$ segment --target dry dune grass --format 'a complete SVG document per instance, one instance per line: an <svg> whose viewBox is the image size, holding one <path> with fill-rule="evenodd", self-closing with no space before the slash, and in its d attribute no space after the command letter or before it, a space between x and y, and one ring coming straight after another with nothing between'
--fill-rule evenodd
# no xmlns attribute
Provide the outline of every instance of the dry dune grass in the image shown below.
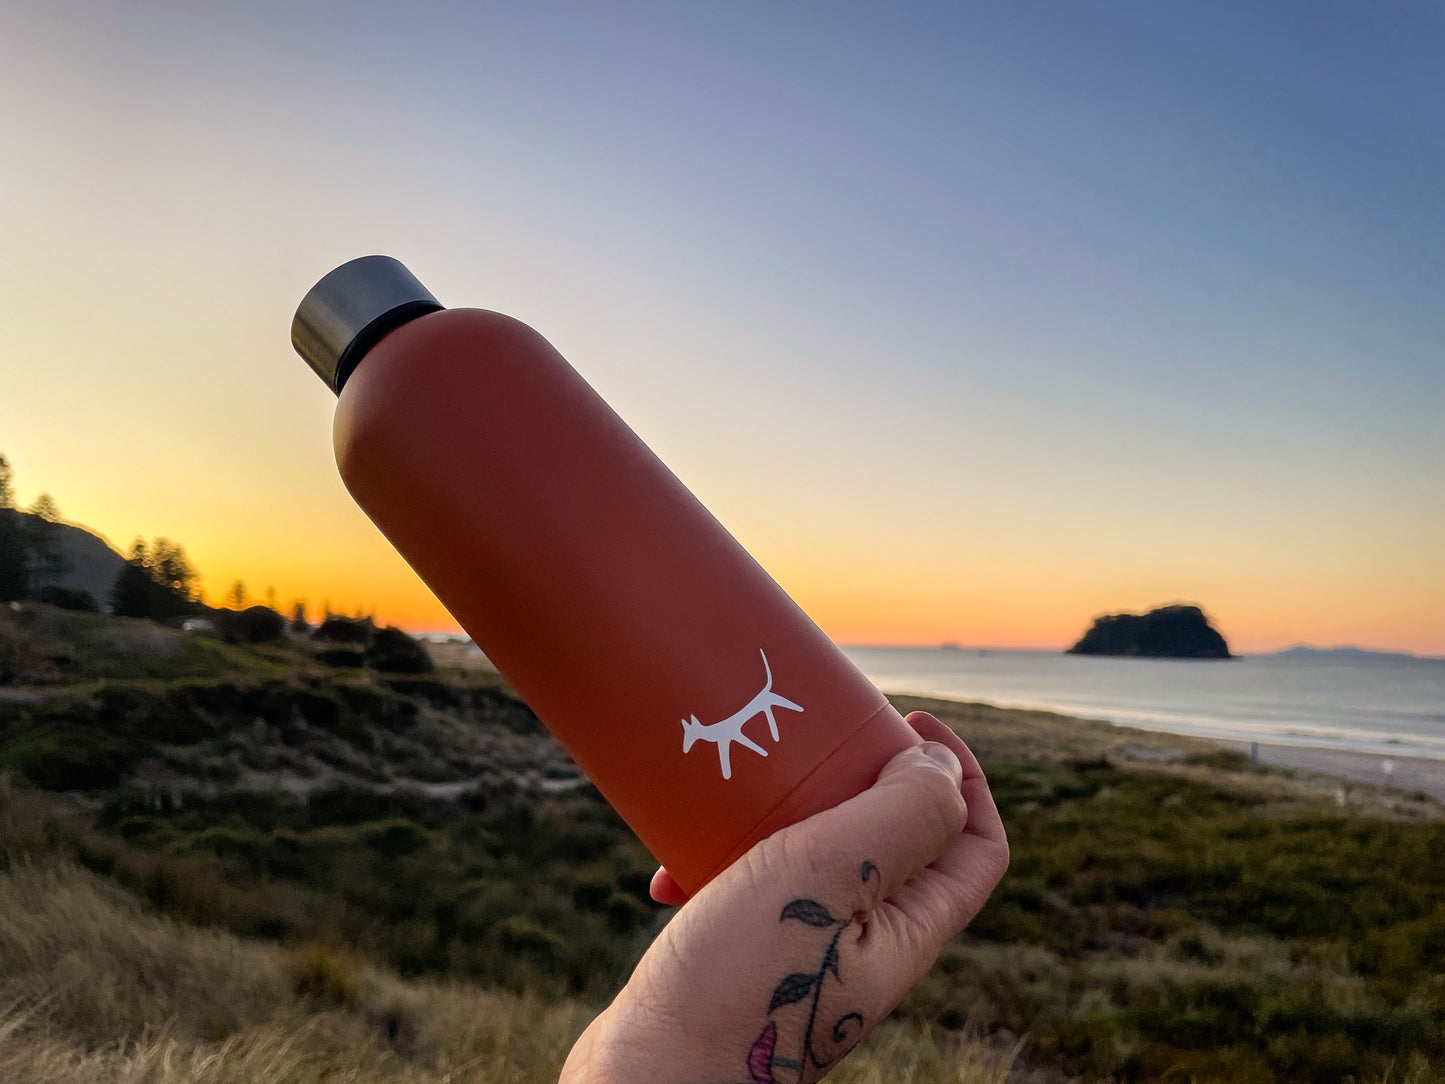
<svg viewBox="0 0 1445 1084"><path fill-rule="evenodd" d="M520 1066L503 1050L466 1056L407 1060L353 1017L333 1012L307 1016L279 1014L265 1024L245 1029L217 1043L200 1043L161 1033L91 1051L51 1037L29 1037L22 1026L14 1030L13 1039L0 1026L0 1078L20 1084L116 1082L122 1084L252 1084L259 1081L310 1084L353 1082L357 1084L405 1084L446 1081L532 1084L555 1080L560 1061L554 1055ZM524 1026L538 1028L534 1019Z"/></svg>
<svg viewBox="0 0 1445 1084"><path fill-rule="evenodd" d="M276 959L262 947L145 916L136 902L123 891L73 867L39 868L21 865L0 881L0 1003L31 1003L30 1013L89 1047L139 1033L158 1021L177 1021L185 1038L218 1039L263 1016L286 992L286 978Z"/></svg>
<svg viewBox="0 0 1445 1084"><path fill-rule="evenodd" d="M319 949L289 949L184 926L145 912L134 899L108 882L68 864L21 862L0 875L0 1080L10 1084L251 1084L257 1080L290 1084L422 1084L540 1084L555 1081L566 1053L595 1010L575 1002L546 1003L448 982L407 982L358 958ZM837 1069L831 1079L858 1084L1005 1084L1015 1054L902 1025L884 1028Z"/></svg>
<svg viewBox="0 0 1445 1084"><path fill-rule="evenodd" d="M147 914L125 892L73 866L19 864L0 879L0 1079L7 1082L100 1081L170 1082L189 1081L555 1081L561 1058L592 1013L577 1004L549 1005L445 983L410 984L358 960L313 950L290 950L187 927Z"/></svg>
<svg viewBox="0 0 1445 1084"><path fill-rule="evenodd" d="M904 1025L884 1024L828 1075L829 1084L1005 1084L1018 1078L1010 1072L1022 1046L1021 1042L1008 1049L1001 1049L961 1035Z"/></svg>

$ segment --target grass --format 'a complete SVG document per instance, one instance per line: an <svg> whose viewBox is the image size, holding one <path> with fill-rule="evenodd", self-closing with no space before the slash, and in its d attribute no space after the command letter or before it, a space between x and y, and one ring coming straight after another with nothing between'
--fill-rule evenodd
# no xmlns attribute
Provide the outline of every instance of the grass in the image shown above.
<svg viewBox="0 0 1445 1084"><path fill-rule="evenodd" d="M1370 818L1304 802L1291 814L1281 814L1260 796L1166 774L1120 768L1103 761L994 765L992 786L1012 835L1013 863L1005 882L964 937L910 996L904 1011L920 1019L956 1019L965 1014L1008 1033L1027 1033L1027 1056L1091 1079L1317 1081L1387 1079L1406 1070L1436 1078L1445 1059L1445 821Z"/></svg>
<svg viewBox="0 0 1445 1084"><path fill-rule="evenodd" d="M1092 1081L1426 1081L1439 1077L1445 1016L1444 821L1369 818L1304 802L1288 815L1267 799L1173 776L1112 766L1105 760L994 765L993 786L1013 834L1014 866L992 902L901 1005L894 1030L878 1037L918 1053L907 1071L919 1080L946 1080L961 1033L988 1039L966 1045L979 1073L1017 1045L1021 1063ZM377 807L345 794L322 806L325 825L305 827L309 806L229 802L142 816L58 811L47 795L12 787L0 795L0 862L33 879L35 864L75 858L136 894L107 889L133 925L145 914L134 901L188 922L277 939L297 953L290 982L333 1012L361 1012L375 1000L355 976L376 971L368 956L418 976L480 977L494 989L554 1004L598 1004L622 979L647 940L646 926L623 933L608 923L626 875L617 865L620 844L590 821L511 812L463 816L402 801ZM64 975L64 950L29 958L0 940L0 959L30 960L27 975ZM19 914L63 893L22 877L29 904L0 896L0 910ZM69 1016L104 1021L95 1035L123 1033L137 1022L99 1012ZM66 928L96 925L78 911L63 920ZM86 973L75 989L105 988ZM316 1024L318 1043L339 1024ZM245 977L246 967L230 963L220 971ZM888 1072L903 1072L895 1049Z"/></svg>
<svg viewBox="0 0 1445 1084"><path fill-rule="evenodd" d="M596 1009L571 999L546 1001L448 981L408 981L355 955L308 946L290 950L212 930L197 930L149 913L116 887L63 861L13 864L0 878L0 1079L12 1084L119 1082L126 1084L252 1084L256 1081L428 1084L537 1084L554 1081L571 1045ZM882 1030L834 1075L839 1081L969 1084L1003 1084L1012 1053L915 1028L893 1027Z"/></svg>
<svg viewBox="0 0 1445 1084"><path fill-rule="evenodd" d="M0 878L0 1005L8 1006L0 1020L0 1080L21 1081L522 1081L554 1080L571 1042L592 1014L574 1002L544 1003L444 982L408 983L355 957L321 957L314 948L291 951L218 932L195 930L153 915L94 875L60 862L45 869L19 865ZM317 983L318 958L331 979Z"/></svg>
<svg viewBox="0 0 1445 1084"><path fill-rule="evenodd" d="M9 616L7 627L0 630L7 640L26 644L49 659L54 668L46 683L71 683L78 680L198 677L214 677L229 673L274 677L284 674L296 660L295 652L267 647L244 648L143 620L65 610L37 603L23 603L21 612Z"/></svg>
<svg viewBox="0 0 1445 1084"><path fill-rule="evenodd" d="M52 677L0 693L0 769L30 782L0 785L0 1080L552 1080L572 1035L623 980L660 921L645 892L651 861L614 815L599 804L496 675L480 669L407 679L324 665L298 644L245 649L125 622L107 646L105 618L32 608L8 656ZM1013 868L985 910L868 1043L833 1073L834 1080L1146 1084L1420 1084L1445 1078L1445 817L1430 799L1357 785L1341 807L1333 781L1294 777L1197 742L1039 713L897 697L900 709L928 708L964 735L985 763L1012 839ZM148 658L117 677L125 658Z"/></svg>
<svg viewBox="0 0 1445 1084"><path fill-rule="evenodd" d="M305 802L263 794L238 795L162 811L136 793L114 795L98 814L57 811L41 794L0 785L0 866L58 855L116 882L157 911L175 919L296 945L319 941L361 952L406 974L445 974L548 997L579 995L601 998L618 987L649 942L658 908L646 897L651 866L639 845L574 796L539 814L525 800L472 811L412 793L386 795L345 789L317 793Z"/></svg>

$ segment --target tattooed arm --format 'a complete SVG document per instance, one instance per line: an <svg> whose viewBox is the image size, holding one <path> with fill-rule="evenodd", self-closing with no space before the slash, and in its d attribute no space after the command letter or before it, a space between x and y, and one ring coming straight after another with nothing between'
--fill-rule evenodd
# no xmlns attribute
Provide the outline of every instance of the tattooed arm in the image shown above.
<svg viewBox="0 0 1445 1084"><path fill-rule="evenodd" d="M841 805L779 832L760 843L689 901L653 944L622 991L579 1039L562 1072L562 1084L813 1084L886 1015L979 910L1007 867L1008 848L1002 825L978 762L950 729L922 712L907 719L927 742L892 759L873 787ZM670 879L662 873L657 883L665 895Z"/></svg>

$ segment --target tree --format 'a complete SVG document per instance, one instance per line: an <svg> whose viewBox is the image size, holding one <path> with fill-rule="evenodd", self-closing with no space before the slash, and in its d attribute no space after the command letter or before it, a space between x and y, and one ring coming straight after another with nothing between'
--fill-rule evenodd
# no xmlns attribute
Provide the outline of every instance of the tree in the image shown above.
<svg viewBox="0 0 1445 1084"><path fill-rule="evenodd" d="M249 593L243 581L237 580L233 584L222 600L225 607L234 610L245 610L249 603Z"/></svg>
<svg viewBox="0 0 1445 1084"><path fill-rule="evenodd" d="M148 546L142 537L133 542L126 565L119 573L112 589L111 602L112 611L116 614L165 621L193 612L196 607L196 574L185 555L183 547L165 538L157 538Z"/></svg>
<svg viewBox="0 0 1445 1084"><path fill-rule="evenodd" d="M0 454L0 602L30 598L37 589L52 585L67 572L68 562L59 534L60 510L49 493L42 493L33 504L29 516L15 508L13 471L5 457Z"/></svg>
<svg viewBox="0 0 1445 1084"><path fill-rule="evenodd" d="M168 588L186 602L195 601L197 596L197 573L190 564L181 545L159 536L152 543L147 566L156 582Z"/></svg>
<svg viewBox="0 0 1445 1084"><path fill-rule="evenodd" d="M26 523L30 549L32 581L30 587L33 592L44 586L52 586L68 572L71 564L61 538L61 515L58 505L49 493L41 493L32 504Z"/></svg>
<svg viewBox="0 0 1445 1084"><path fill-rule="evenodd" d="M62 518L59 507L51 495L47 492L42 492L35 500L29 510L32 514L49 523L59 522Z"/></svg>
<svg viewBox="0 0 1445 1084"><path fill-rule="evenodd" d="M151 603L156 586L145 566L132 557L117 575L112 588L110 602L112 613L121 616L147 618L151 616Z"/></svg>
<svg viewBox="0 0 1445 1084"><path fill-rule="evenodd" d="M10 507L0 507L0 602L28 598L31 572L29 539L22 514Z"/></svg>
<svg viewBox="0 0 1445 1084"><path fill-rule="evenodd" d="M306 604L304 600L297 600L293 606L290 624L292 631L299 634L303 634L309 631L310 626L306 614Z"/></svg>

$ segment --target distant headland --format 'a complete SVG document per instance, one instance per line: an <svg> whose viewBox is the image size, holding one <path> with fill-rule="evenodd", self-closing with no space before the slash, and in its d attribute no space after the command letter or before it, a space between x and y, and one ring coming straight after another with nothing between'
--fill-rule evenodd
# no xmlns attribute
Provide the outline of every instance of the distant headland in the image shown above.
<svg viewBox="0 0 1445 1084"><path fill-rule="evenodd" d="M1203 611L1196 605L1176 604L1155 609L1143 615L1127 613L1099 616L1082 638L1067 651L1071 654L1176 659L1227 659L1233 657L1223 636L1211 626Z"/></svg>

